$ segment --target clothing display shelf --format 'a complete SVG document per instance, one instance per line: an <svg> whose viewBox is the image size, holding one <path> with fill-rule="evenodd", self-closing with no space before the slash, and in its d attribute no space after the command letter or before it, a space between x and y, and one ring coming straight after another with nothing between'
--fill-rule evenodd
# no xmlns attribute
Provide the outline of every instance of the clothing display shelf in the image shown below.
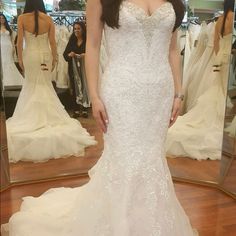
<svg viewBox="0 0 236 236"><path fill-rule="evenodd" d="M58 25L63 25L68 26L66 27L72 26L75 21L85 21L86 18L85 13L84 11L68 11L64 12L64 11L62 12L53 12L49 14L52 18L55 24Z"/></svg>

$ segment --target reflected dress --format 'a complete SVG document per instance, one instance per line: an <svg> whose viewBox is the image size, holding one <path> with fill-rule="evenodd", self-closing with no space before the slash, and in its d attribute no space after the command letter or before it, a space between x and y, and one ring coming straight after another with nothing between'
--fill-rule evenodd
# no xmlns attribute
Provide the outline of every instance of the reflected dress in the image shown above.
<svg viewBox="0 0 236 236"><path fill-rule="evenodd" d="M26 45L23 51L23 61L25 69L25 79L22 90L18 99L13 116L6 121L8 145L9 158L11 162L24 161L42 162L50 159L71 156L80 156L84 154L85 147L96 144L96 142L81 125L79 121L71 118L62 105L52 85L52 75L51 71L52 59L51 53L49 45L48 33L38 35L36 38L34 34L24 31Z"/></svg>

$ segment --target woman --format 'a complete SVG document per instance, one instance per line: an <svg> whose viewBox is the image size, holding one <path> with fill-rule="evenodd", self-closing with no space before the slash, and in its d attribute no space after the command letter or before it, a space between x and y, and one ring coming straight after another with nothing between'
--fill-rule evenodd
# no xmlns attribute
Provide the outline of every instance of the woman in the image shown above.
<svg viewBox="0 0 236 236"><path fill-rule="evenodd" d="M22 85L23 81L23 77L22 77L14 63L14 56L13 58L14 53L13 38L13 33L9 25L5 16L1 13L0 14L0 38L1 44L0 42L1 48L1 58L5 58L2 60L3 76L3 85L6 89L6 86L15 86Z"/></svg>
<svg viewBox="0 0 236 236"><path fill-rule="evenodd" d="M57 60L57 55L55 39L55 29L52 19L46 13L43 0L27 0L25 6L24 14L20 15L18 19L18 33L17 48L19 64L25 76L25 82L19 97L13 116L7 120L8 144L10 161L15 162L20 160L27 161L41 162L53 158L59 158L73 155L76 156L83 155L85 147L95 144L93 137L90 137L86 130L82 128L80 123L75 119L71 119L60 102L55 92L51 80L52 76L52 72ZM23 51L23 37L25 40L25 47Z"/></svg>
<svg viewBox="0 0 236 236"><path fill-rule="evenodd" d="M176 46L177 27L181 24L184 13L184 8L181 1L142 1L136 2L109 0L87 0L87 23L88 35L86 49L86 66L94 115L99 125L105 133L104 139L105 143L103 155L90 173L91 181L82 187L73 189L60 189L52 190L38 198L25 199L22 210L11 218L10 223L11 236L35 235L79 236L149 236L153 235L166 236L194 236L190 223L176 197L173 185L166 161L164 147L166 133L169 125L172 125L177 117L181 102L180 63ZM108 58L101 81L101 90L98 85L99 51L103 28L105 32Z"/></svg>
<svg viewBox="0 0 236 236"><path fill-rule="evenodd" d="M88 115L87 108L83 106L83 99L80 99L81 94L77 94L78 88L80 86L76 81L76 74L80 73L79 74L80 79L82 79L82 76L81 71L78 71L79 69L77 65L76 65L80 58L84 57L85 53L86 37L86 27L84 23L82 22L75 22L73 25L73 32L70 38L65 50L63 54L64 58L68 63L68 70L70 81L70 85L72 93L73 101L73 106L72 108L74 112L75 117L76 116L80 114L80 110L82 110L82 116L84 117L88 117ZM86 93L81 95L87 97ZM80 83L81 85L81 81L79 81ZM90 104L86 104L87 106Z"/></svg>
<svg viewBox="0 0 236 236"><path fill-rule="evenodd" d="M235 1L233 0L224 0L224 13L222 17L221 15L217 21L215 31L214 46L214 50L216 55L215 66L214 64L214 69L217 73L217 71L221 72L222 77L221 75L222 87L225 94L227 92L228 76L227 77L229 70L230 56L232 41L232 34L234 23L234 7Z"/></svg>
<svg viewBox="0 0 236 236"><path fill-rule="evenodd" d="M224 0L224 15L218 18L213 36L214 46L214 52L209 64L204 71L202 71L203 76L199 80L198 88L195 86L194 91L198 96L195 103L191 109L177 120L174 126L169 129L167 139L167 153L169 156L182 157L187 157L199 160L220 160L222 155L222 150L223 130L225 115L225 105L227 90L229 67L232 42L232 36L235 0ZM227 106L231 106L230 102L228 102Z"/></svg>

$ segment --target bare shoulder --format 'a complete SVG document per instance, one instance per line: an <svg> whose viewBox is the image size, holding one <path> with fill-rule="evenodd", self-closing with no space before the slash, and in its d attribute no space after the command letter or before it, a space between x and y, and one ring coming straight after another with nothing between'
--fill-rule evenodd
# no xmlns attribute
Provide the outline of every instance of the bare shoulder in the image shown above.
<svg viewBox="0 0 236 236"><path fill-rule="evenodd" d="M221 27L223 23L224 17L224 16L223 15L219 17L216 22L216 29L222 28Z"/></svg>
<svg viewBox="0 0 236 236"><path fill-rule="evenodd" d="M93 4L97 4L101 5L101 0L87 0L87 3Z"/></svg>
<svg viewBox="0 0 236 236"><path fill-rule="evenodd" d="M230 11L227 15L227 19L231 21L232 20L234 19L234 12Z"/></svg>
<svg viewBox="0 0 236 236"><path fill-rule="evenodd" d="M22 13L21 15L19 15L17 19L18 23L21 22L23 22L21 21L25 18L24 17Z"/></svg>
<svg viewBox="0 0 236 236"><path fill-rule="evenodd" d="M219 23L223 22L224 16L225 15L221 15L221 17L220 15L217 21L217 23Z"/></svg>
<svg viewBox="0 0 236 236"><path fill-rule="evenodd" d="M51 17L46 14L42 12L39 13L40 18L44 19L45 20L50 21L51 19Z"/></svg>
<svg viewBox="0 0 236 236"><path fill-rule="evenodd" d="M30 13L25 13L20 15L19 15L17 19L19 20L17 21L22 21L26 19L26 17L27 19Z"/></svg>
<svg viewBox="0 0 236 236"><path fill-rule="evenodd" d="M87 0L87 2L86 7L88 11L88 9L92 9L96 10L97 8L102 6L101 1L102 0Z"/></svg>

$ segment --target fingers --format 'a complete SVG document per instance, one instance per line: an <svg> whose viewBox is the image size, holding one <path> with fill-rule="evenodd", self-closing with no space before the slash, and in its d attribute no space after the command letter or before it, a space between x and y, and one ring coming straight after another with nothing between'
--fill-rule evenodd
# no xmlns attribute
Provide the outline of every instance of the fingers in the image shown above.
<svg viewBox="0 0 236 236"><path fill-rule="evenodd" d="M101 116L103 124L105 128L104 132L106 133L108 124L109 122L107 114L105 110L102 110L101 112Z"/></svg>
<svg viewBox="0 0 236 236"><path fill-rule="evenodd" d="M105 110L105 108L93 108L96 110L93 110L93 115L98 125L102 130L105 134L107 132L107 128L108 124L109 123L107 114Z"/></svg>
<svg viewBox="0 0 236 236"><path fill-rule="evenodd" d="M22 72L22 76L25 77L25 70L23 64L20 64L20 67Z"/></svg>
<svg viewBox="0 0 236 236"><path fill-rule="evenodd" d="M105 121L103 115L101 111L100 111L94 115L94 117L98 125L102 130L105 134L107 131L107 124L106 119Z"/></svg>
<svg viewBox="0 0 236 236"><path fill-rule="evenodd" d="M51 71L52 73L54 69L56 64L54 62L52 65Z"/></svg>
<svg viewBox="0 0 236 236"><path fill-rule="evenodd" d="M179 109L177 108L176 108L172 111L169 127L170 127L174 124L178 117L179 113Z"/></svg>

